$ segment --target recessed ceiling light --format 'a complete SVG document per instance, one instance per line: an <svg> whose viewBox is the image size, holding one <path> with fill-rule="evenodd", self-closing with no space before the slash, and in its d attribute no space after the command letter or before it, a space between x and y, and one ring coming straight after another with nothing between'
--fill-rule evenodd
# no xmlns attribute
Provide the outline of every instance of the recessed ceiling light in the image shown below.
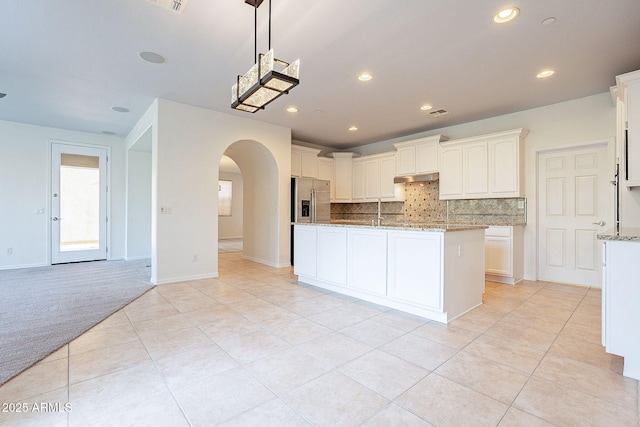
<svg viewBox="0 0 640 427"><path fill-rule="evenodd" d="M291 106L287 108L286 111L290 113L297 113L298 111L298 110L295 106Z"/></svg>
<svg viewBox="0 0 640 427"><path fill-rule="evenodd" d="M425 104L420 107L420 110L425 111L427 111L433 108L432 105L426 104Z"/></svg>
<svg viewBox="0 0 640 427"><path fill-rule="evenodd" d="M104 130L100 133L102 133L106 135L116 135L116 133L112 131Z"/></svg>
<svg viewBox="0 0 640 427"><path fill-rule="evenodd" d="M372 79L372 75L368 73L361 73L358 78L361 81L368 81Z"/></svg>
<svg viewBox="0 0 640 427"><path fill-rule="evenodd" d="M348 130L354 132L352 131L357 131L358 129L358 127L356 126L350 126L348 129Z"/></svg>
<svg viewBox="0 0 640 427"><path fill-rule="evenodd" d="M506 8L498 12L493 18L494 22L499 23L505 23L510 21L514 19L519 13L519 9L515 7L510 7L512 8Z"/></svg>
<svg viewBox="0 0 640 427"><path fill-rule="evenodd" d="M110 108L113 109L111 110L122 113L128 113L130 110L127 108L118 106L114 106Z"/></svg>
<svg viewBox="0 0 640 427"><path fill-rule="evenodd" d="M541 22L541 24L546 26L550 25L554 23L555 23L556 19L555 17L550 17L545 19Z"/></svg>
<svg viewBox="0 0 640 427"><path fill-rule="evenodd" d="M147 62L155 64L162 64L168 61L167 60L164 56L163 56L157 53L148 51L144 51L146 52L140 52L139 54L140 58Z"/></svg>
<svg viewBox="0 0 640 427"><path fill-rule="evenodd" d="M555 71L550 69L547 69L540 72L535 76L538 78L545 78L549 77L555 73Z"/></svg>
<svg viewBox="0 0 640 427"><path fill-rule="evenodd" d="M0 93L0 98L4 98L6 95L6 93Z"/></svg>

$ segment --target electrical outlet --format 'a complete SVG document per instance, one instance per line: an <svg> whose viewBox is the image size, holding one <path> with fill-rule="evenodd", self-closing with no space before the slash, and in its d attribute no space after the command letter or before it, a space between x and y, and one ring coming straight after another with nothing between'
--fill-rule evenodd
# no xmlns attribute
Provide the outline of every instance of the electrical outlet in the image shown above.
<svg viewBox="0 0 640 427"><path fill-rule="evenodd" d="M6 254L8 255L12 255L13 253L13 248L10 247L6 249Z"/></svg>
<svg viewBox="0 0 640 427"><path fill-rule="evenodd" d="M160 213L163 214L172 214L172 208L170 207L161 207L160 209Z"/></svg>
<svg viewBox="0 0 640 427"><path fill-rule="evenodd" d="M197 255L193 255L192 262L198 262L198 255L196 254Z"/></svg>
<svg viewBox="0 0 640 427"><path fill-rule="evenodd" d="M518 207L518 209L524 209L525 204L524 201L525 200L519 200L517 205Z"/></svg>

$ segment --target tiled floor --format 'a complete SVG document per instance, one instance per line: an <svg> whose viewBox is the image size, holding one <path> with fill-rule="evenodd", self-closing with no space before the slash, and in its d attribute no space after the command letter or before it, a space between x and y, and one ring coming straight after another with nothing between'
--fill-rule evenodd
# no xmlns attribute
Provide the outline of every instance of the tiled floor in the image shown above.
<svg viewBox="0 0 640 427"><path fill-rule="evenodd" d="M529 281L514 287L488 283L483 305L446 326L297 283L290 269L275 269L243 260L240 252L220 255L220 278L159 286L0 388L0 426L108 426L131 425L168 426L310 426L486 426L639 426L639 382L621 376L622 359L605 353L600 343L600 290ZM69 402L71 411L64 412L62 405ZM56 413L55 402L62 406Z"/></svg>

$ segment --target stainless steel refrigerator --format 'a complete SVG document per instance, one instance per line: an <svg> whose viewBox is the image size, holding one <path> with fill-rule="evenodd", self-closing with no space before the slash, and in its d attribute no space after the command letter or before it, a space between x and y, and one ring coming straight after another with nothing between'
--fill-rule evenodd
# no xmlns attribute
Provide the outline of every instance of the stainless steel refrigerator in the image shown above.
<svg viewBox="0 0 640 427"><path fill-rule="evenodd" d="M330 223L330 182L325 180L319 180L311 178L291 178L291 219L292 223ZM294 251L294 229L292 224L291 229L291 265L294 265L293 253Z"/></svg>

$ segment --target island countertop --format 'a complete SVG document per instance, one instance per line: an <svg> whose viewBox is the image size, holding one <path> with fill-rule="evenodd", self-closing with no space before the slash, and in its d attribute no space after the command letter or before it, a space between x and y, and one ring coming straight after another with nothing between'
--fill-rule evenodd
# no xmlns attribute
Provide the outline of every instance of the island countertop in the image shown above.
<svg viewBox="0 0 640 427"><path fill-rule="evenodd" d="M630 227L622 227L618 229L612 229L608 230L603 233L597 235L597 240L620 241L636 241L640 242L640 228Z"/></svg>
<svg viewBox="0 0 640 427"><path fill-rule="evenodd" d="M489 226L481 225L457 224L433 223L383 223L379 226L360 221L346 221L333 221L330 223L291 223L294 225L301 225L331 227L367 228L369 229L388 230L396 230L403 229L415 231L440 232L462 231L483 229L487 229Z"/></svg>

